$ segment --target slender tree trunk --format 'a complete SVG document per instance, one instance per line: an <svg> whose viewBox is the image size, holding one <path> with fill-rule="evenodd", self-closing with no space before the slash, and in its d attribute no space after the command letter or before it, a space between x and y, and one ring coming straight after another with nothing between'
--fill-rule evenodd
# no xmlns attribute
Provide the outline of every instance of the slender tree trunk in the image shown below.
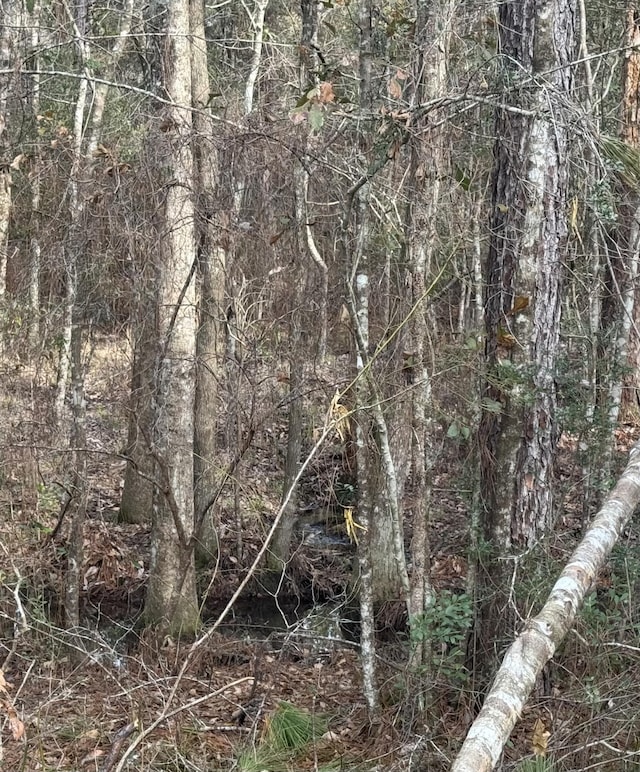
<svg viewBox="0 0 640 772"><path fill-rule="evenodd" d="M613 242L609 246L605 271L608 294L603 303L603 312L599 369L603 374L609 388L602 391L606 399L601 399L601 413L606 427L603 451L599 460L599 487L606 483L612 473L615 439L614 435L621 413L636 414L638 407L636 386L638 382L637 369L640 362L640 333L637 322L640 312L636 307L637 283L640 255L640 198L635 185L629 185L621 174L616 193L619 226ZM626 22L626 41L628 48L625 54L622 88L623 93L621 141L636 154L640 146L640 129L638 119L640 104L640 56L637 47L640 42L640 27L638 23L636 7L634 3L628 10Z"/></svg>
<svg viewBox="0 0 640 772"><path fill-rule="evenodd" d="M73 473L69 531L67 539L67 563L65 609L65 625L68 630L80 625L80 592L83 576L84 542L83 528L86 516L88 492L86 442L86 405L84 383L83 336L80 332L80 319L75 321L71 352L71 403L72 421L71 444L72 448L71 459Z"/></svg>
<svg viewBox="0 0 640 772"><path fill-rule="evenodd" d="M428 119L418 113L411 129L407 221L407 260L411 283L412 315L410 329L410 361L406 374L412 389L412 465L413 537L411 545L412 565L409 610L411 628L422 633L413 637L417 641L410 657L410 664L421 673L421 683L411 685L414 692L412 710L424 711L429 703L429 695L424 693L424 684L429 682L429 670L431 662L431 643L428 626L428 615L435 599L430 576L430 540L431 472L434 459L431 395L430 352L426 306L429 301L426 288L431 276L433 254L437 247L437 218L439 213L440 181L444 176L444 160L446 136L443 123L430 115ZM418 0L416 7L416 48L413 65L413 107L444 95L446 88L446 68L454 6L452 0L444 0L436 5L424 0ZM441 124L439 129L429 129L429 123Z"/></svg>
<svg viewBox="0 0 640 772"><path fill-rule="evenodd" d="M196 377L194 455L196 531L197 538L196 555L199 560L208 561L217 554L217 538L213 511L207 511L207 506L218 484L216 457L217 453L217 419L219 412L219 385L223 375L224 357L224 296L226 256L219 233L220 224L214 221L216 209L216 185L219 174L213 124L208 109L210 90L204 20L204 4L202 0L191 0L191 65L194 113L193 117L194 137L194 161L197 184L196 211L199 277L198 329L196 343L197 368Z"/></svg>
<svg viewBox="0 0 640 772"><path fill-rule="evenodd" d="M11 111L9 103L11 87L14 77L12 70L17 67L15 37L20 26L20 3L16 0L9 0L3 4L0 16L0 65L4 72L0 77L0 159L2 163L0 170L0 324L5 324L4 316L7 286L8 249L9 229L12 205L12 180L10 150L10 138L8 132ZM4 343L0 333L0 349Z"/></svg>
<svg viewBox="0 0 640 772"><path fill-rule="evenodd" d="M261 62L265 25L265 15L269 0L255 0L254 12L251 21L253 29L253 53L248 77L245 85L244 106L245 115L249 115L253 109L256 85Z"/></svg>
<svg viewBox="0 0 640 772"><path fill-rule="evenodd" d="M158 343L155 386L156 413L154 424L154 451L157 479L152 530L152 557L145 607L145 622L169 634L192 634L200 624L193 552L194 510L194 465L193 458L194 424L196 313L195 273L197 256L193 198L194 172L192 149L190 9L188 0L171 0L168 6L164 68L164 85L172 104L166 107L162 125L165 130L163 144L171 177L165 193L164 214L165 231L158 268Z"/></svg>
<svg viewBox="0 0 640 772"><path fill-rule="evenodd" d="M118 515L119 522L134 523L150 523L152 519L154 464L150 448L152 439L154 412L153 407L153 388L157 326L153 279L149 275L151 266L144 266L134 280L137 290L134 294L134 320L132 326L132 345L133 355L129 403L129 418L124 481Z"/></svg>
<svg viewBox="0 0 640 772"><path fill-rule="evenodd" d="M357 517L363 533L358 546L358 560L360 587L361 657L363 673L363 691L371 716L377 712L379 705L375 660L376 652L372 532L374 491L371 476L371 455L369 451L369 436L371 425L366 409L371 394L365 372L369 349L369 281L367 255L370 223L368 213L370 188L368 181L363 181L348 202L343 225L343 237L346 262L348 302L352 325L357 334L356 349L356 381L354 389L356 436L357 492ZM371 109L372 42L373 0L360 0L358 18L360 34L359 49L359 108L363 114ZM352 207L354 209L355 229L353 249L350 249L350 224Z"/></svg>
<svg viewBox="0 0 640 772"><path fill-rule="evenodd" d="M29 249L29 276L27 306L28 339L30 350L34 350L39 342L40 332L40 269L41 261L40 214L42 159L40 143L36 143L32 162L33 168L31 186L31 235ZM31 30L30 53L30 60L36 74L31 76L31 110L34 126L37 126L40 109L40 77L37 73L40 68L40 23L41 5L40 0L35 0L30 17Z"/></svg>

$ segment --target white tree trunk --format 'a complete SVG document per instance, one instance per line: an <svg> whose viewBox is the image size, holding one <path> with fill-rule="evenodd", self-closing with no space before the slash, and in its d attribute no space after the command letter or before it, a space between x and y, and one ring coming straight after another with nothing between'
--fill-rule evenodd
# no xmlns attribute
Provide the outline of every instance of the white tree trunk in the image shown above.
<svg viewBox="0 0 640 772"><path fill-rule="evenodd" d="M245 85L244 108L245 115L249 115L252 111L256 85L260 67L264 35L265 21L265 15L269 0L256 0L254 14L251 18L252 25L254 30L253 51L249 74Z"/></svg>
<svg viewBox="0 0 640 772"><path fill-rule="evenodd" d="M450 772L486 772L494 768L544 665L548 662L571 627L578 611L640 500L640 441L631 448L628 465L555 584L543 608L537 616L529 620L507 652L481 710L469 731Z"/></svg>

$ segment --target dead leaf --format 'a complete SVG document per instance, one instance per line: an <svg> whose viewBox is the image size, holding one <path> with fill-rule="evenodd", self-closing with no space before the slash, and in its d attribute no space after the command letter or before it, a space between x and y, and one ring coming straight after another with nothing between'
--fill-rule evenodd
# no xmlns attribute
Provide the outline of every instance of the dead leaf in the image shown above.
<svg viewBox="0 0 640 772"><path fill-rule="evenodd" d="M528 296L520 295L515 297L514 301L513 306L508 313L510 315L514 315L522 311L528 307L530 302L530 298Z"/></svg>
<svg viewBox="0 0 640 772"><path fill-rule="evenodd" d="M548 741L551 734L547 729L543 721L539 717L534 724L532 739L532 749L535 756L545 756L548 748Z"/></svg>
<svg viewBox="0 0 640 772"><path fill-rule="evenodd" d="M323 81L318 84L317 89L317 101L322 104L330 103L335 101L335 96L332 84L329 82Z"/></svg>
<svg viewBox="0 0 640 772"><path fill-rule="evenodd" d="M516 344L517 340L514 335L513 335L504 328L500 326L497 332L497 340L498 344L504 348L512 348Z"/></svg>
<svg viewBox="0 0 640 772"><path fill-rule="evenodd" d="M9 167L14 170L19 171L21 163L28 157L23 153L21 153L14 158Z"/></svg>
<svg viewBox="0 0 640 772"><path fill-rule="evenodd" d="M2 703L8 719L9 726L14 740L19 741L24 735L25 729L24 724L18 716L15 709L7 700L3 700Z"/></svg>
<svg viewBox="0 0 640 772"><path fill-rule="evenodd" d="M389 83L388 87L388 91L390 96L395 99L401 99L402 95L402 89L401 85L396 78L392 78Z"/></svg>
<svg viewBox="0 0 640 772"><path fill-rule="evenodd" d="M4 673L0 667L0 692L5 693L3 694L8 694L8 690L12 689L12 685L5 680Z"/></svg>

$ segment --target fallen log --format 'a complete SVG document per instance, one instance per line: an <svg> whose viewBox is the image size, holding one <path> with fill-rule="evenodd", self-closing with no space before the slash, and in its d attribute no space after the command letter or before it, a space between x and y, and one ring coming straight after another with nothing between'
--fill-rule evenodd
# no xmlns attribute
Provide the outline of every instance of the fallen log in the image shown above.
<svg viewBox="0 0 640 772"><path fill-rule="evenodd" d="M537 616L528 620L506 654L477 717L471 726L462 747L451 768L451 772L488 772L494 768L500 759L503 749L544 666L548 662L571 627L578 611L629 520L640 501L640 440L631 448L628 463L616 485L597 514L553 587L543 608Z"/></svg>

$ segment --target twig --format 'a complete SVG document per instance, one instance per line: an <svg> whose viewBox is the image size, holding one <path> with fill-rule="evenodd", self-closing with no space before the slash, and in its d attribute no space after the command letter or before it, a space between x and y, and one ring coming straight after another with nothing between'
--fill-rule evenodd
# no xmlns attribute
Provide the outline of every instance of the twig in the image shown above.
<svg viewBox="0 0 640 772"><path fill-rule="evenodd" d="M122 772L126 762L136 749L160 724L183 711L188 710L214 697L218 696L227 690L249 681L253 681L253 677L244 677L231 682L223 687L215 691L184 704L171 711L165 711L154 721L136 737L123 754L114 772ZM177 687L182 675L182 670L177 679L174 688ZM173 689L170 698L175 694ZM167 707L171 703L168 700Z"/></svg>

